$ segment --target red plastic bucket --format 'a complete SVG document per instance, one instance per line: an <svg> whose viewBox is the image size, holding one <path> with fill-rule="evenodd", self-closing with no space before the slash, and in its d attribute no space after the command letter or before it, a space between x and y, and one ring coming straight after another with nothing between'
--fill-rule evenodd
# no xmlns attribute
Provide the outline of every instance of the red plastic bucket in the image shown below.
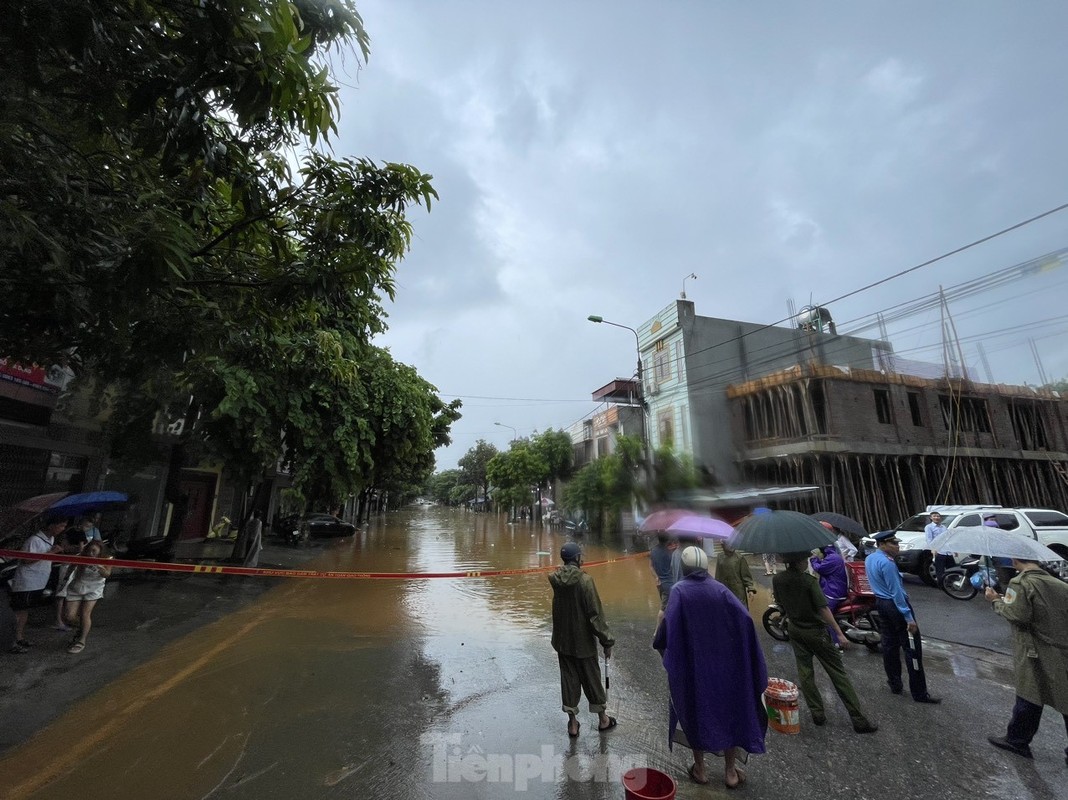
<svg viewBox="0 0 1068 800"><path fill-rule="evenodd" d="M677 784L671 776L652 768L634 768L624 773L622 780L625 792L625 800L672 800L676 797Z"/></svg>

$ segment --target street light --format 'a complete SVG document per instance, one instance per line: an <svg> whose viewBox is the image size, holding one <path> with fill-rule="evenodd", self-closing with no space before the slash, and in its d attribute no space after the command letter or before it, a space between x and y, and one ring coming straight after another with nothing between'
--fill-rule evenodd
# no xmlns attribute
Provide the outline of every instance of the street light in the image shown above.
<svg viewBox="0 0 1068 800"><path fill-rule="evenodd" d="M494 422L495 425L508 428L512 430L513 434L512 442L516 441L517 437L517 430L512 426L503 424L499 422Z"/></svg>
<svg viewBox="0 0 1068 800"><path fill-rule="evenodd" d="M601 324L607 324L628 330L634 334L637 354L637 397L640 405L641 439L645 458L647 462L647 471L651 472L651 460L647 432L650 427L646 419L648 407L644 397L643 370L639 335L635 329L628 326L606 320L599 315L589 315L587 320Z"/></svg>
<svg viewBox="0 0 1068 800"><path fill-rule="evenodd" d="M698 276L694 273L691 273L682 279L682 286L681 299L685 300L687 298L686 294L685 285L687 279L692 279L696 280Z"/></svg>
<svg viewBox="0 0 1068 800"><path fill-rule="evenodd" d="M606 320L602 317L598 315L589 315L588 320L595 323L606 324L625 329L630 331L634 334L636 346L637 358L637 366L638 396L643 408L645 404L642 398L643 383L643 373L640 344L638 334L636 330L628 326Z"/></svg>

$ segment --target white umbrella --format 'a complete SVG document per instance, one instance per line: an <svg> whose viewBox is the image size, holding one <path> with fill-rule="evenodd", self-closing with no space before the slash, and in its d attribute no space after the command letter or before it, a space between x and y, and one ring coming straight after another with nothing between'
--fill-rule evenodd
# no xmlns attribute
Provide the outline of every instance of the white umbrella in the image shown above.
<svg viewBox="0 0 1068 800"><path fill-rule="evenodd" d="M929 543L928 550L961 553L1042 562L1061 560L1061 556L1049 548L1027 535L986 526L959 526L939 536Z"/></svg>

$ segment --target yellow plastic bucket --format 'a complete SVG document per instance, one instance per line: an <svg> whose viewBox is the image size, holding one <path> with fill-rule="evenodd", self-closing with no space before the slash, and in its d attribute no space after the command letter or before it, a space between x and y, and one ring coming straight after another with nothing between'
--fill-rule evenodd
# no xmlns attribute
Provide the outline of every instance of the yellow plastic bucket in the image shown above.
<svg viewBox="0 0 1068 800"><path fill-rule="evenodd" d="M764 694L765 702L770 726L776 731L786 734L800 734L799 692L798 687L793 683L784 679L776 678L769 678L768 686Z"/></svg>

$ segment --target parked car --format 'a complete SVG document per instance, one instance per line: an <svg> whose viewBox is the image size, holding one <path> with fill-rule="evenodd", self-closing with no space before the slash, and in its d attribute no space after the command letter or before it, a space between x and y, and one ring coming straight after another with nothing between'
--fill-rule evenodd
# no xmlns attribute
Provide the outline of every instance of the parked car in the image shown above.
<svg viewBox="0 0 1068 800"><path fill-rule="evenodd" d="M300 525L306 528L310 536L352 536L355 532L355 526L332 515L320 513L306 514L301 520Z"/></svg>
<svg viewBox="0 0 1068 800"><path fill-rule="evenodd" d="M1009 508L996 505L971 505L941 506L931 505L925 512L917 514L900 524L895 530L900 546L896 562L900 571L918 575L927 585L936 586L932 553L928 550L924 529L930 521L930 513L938 510L942 515L942 524L948 530L961 526L983 526L984 517L992 516L1002 530L1015 531L1035 539L1048 547L1063 558L1068 559L1068 514L1053 509ZM1064 577L1068 577L1068 561L1058 561L1050 565ZM866 551L874 548L874 541L869 537L862 541Z"/></svg>

